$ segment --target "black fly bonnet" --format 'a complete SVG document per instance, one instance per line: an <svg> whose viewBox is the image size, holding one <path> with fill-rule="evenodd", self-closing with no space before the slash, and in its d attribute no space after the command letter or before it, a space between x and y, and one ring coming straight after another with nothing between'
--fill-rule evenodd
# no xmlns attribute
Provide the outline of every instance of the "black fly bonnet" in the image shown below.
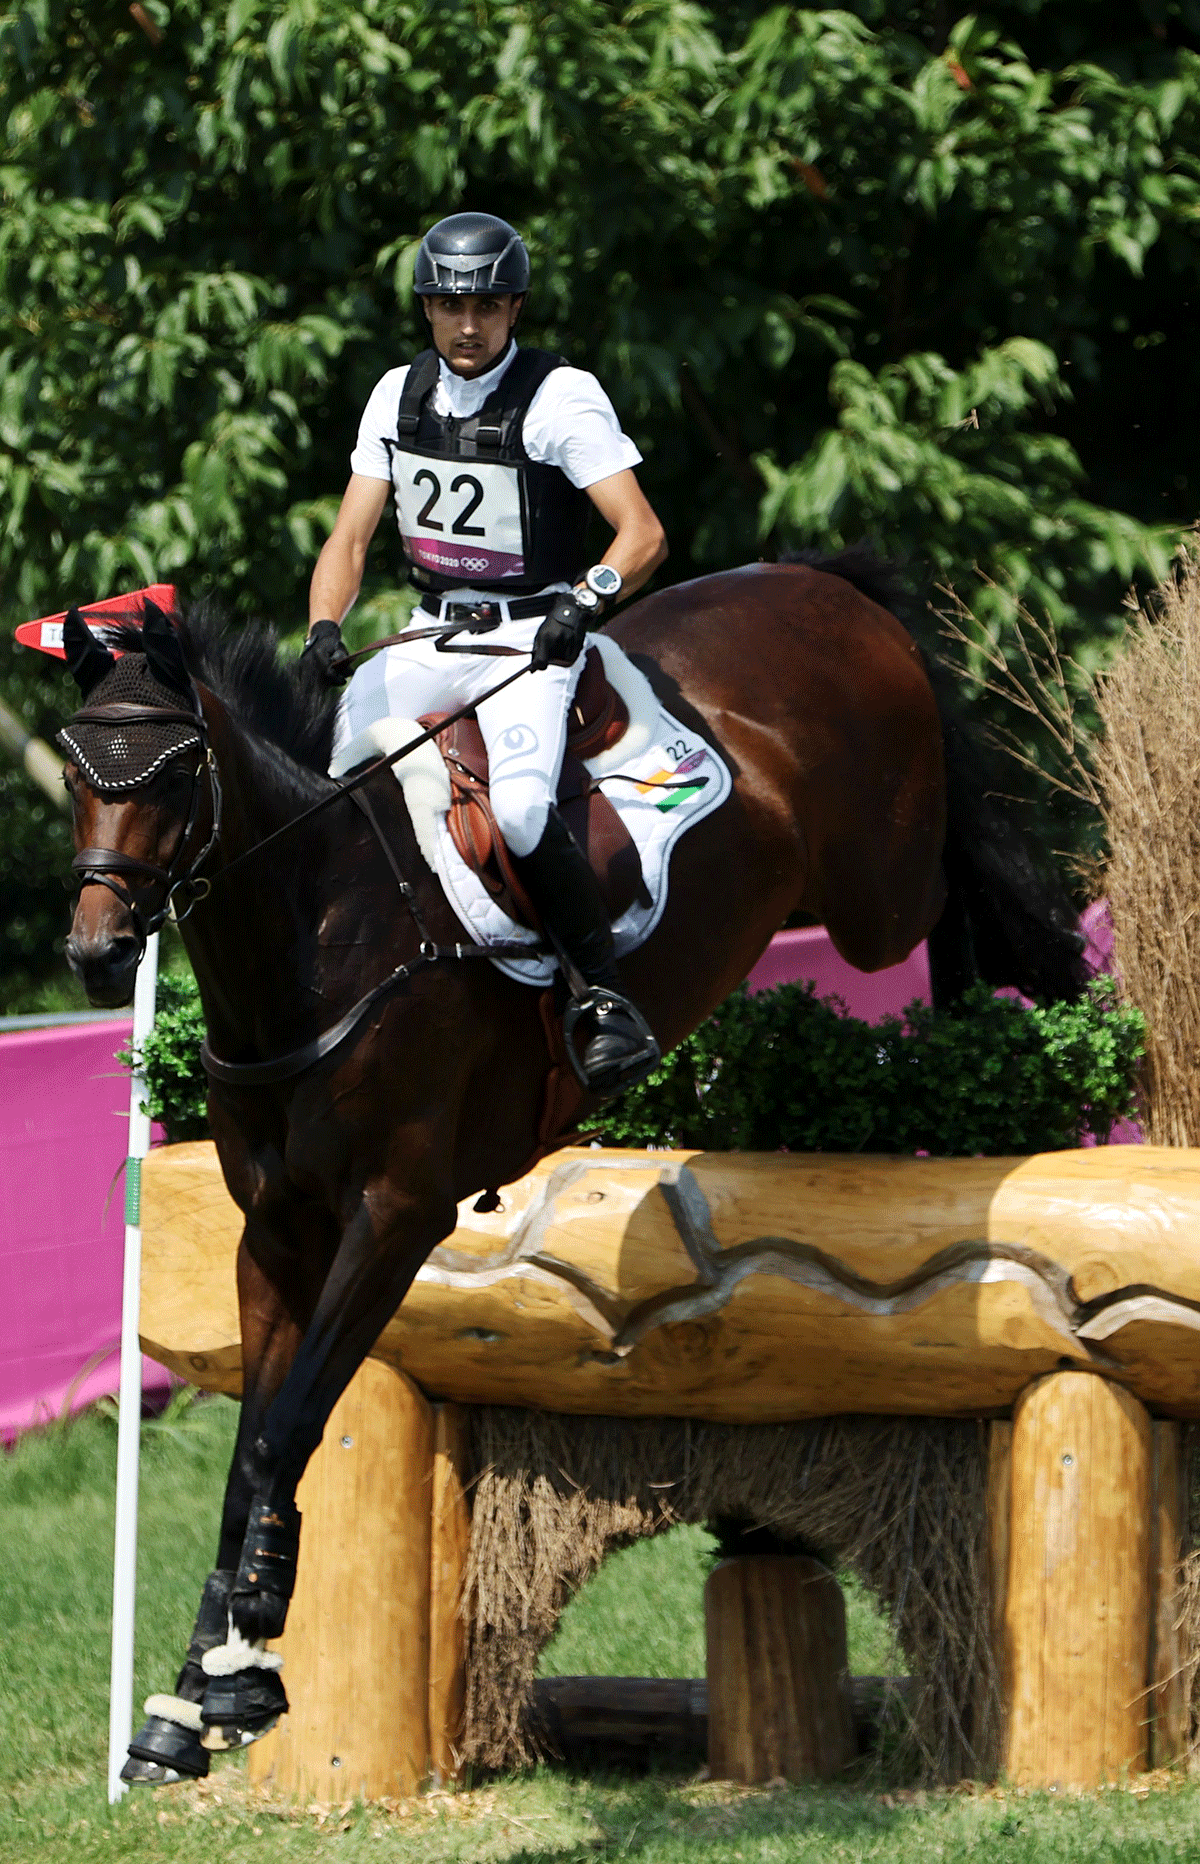
<svg viewBox="0 0 1200 1864"><path fill-rule="evenodd" d="M133 636L118 657L95 637L75 609L64 620L63 640L68 666L86 701L55 739L94 791L108 799L145 787L174 757L197 750L189 812L167 868L114 849L86 848L71 863L83 886L98 884L107 887L128 910L142 944L173 910L177 893L185 893L187 911L210 887L197 871L215 845L220 825L220 787L207 739L207 725L174 628L167 616L147 601L140 638ZM201 775L207 768L212 804L212 828L205 844L184 870L184 858L196 823L202 791ZM158 900L149 911L133 896L129 880L152 880L162 889Z"/></svg>
<svg viewBox="0 0 1200 1864"><path fill-rule="evenodd" d="M87 697L87 705L57 735L57 742L68 757L76 763L89 785L104 796L138 789L156 775L172 757L203 742L196 718L188 721L179 716L181 695L156 679L144 653L125 652ZM102 720L88 715L111 705L151 708L172 715L166 718L124 719L117 712Z"/></svg>

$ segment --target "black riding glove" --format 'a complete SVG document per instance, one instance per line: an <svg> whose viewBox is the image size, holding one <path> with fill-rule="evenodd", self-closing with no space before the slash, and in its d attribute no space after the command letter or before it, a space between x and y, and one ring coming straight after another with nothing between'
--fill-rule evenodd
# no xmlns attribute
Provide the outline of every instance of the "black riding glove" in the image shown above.
<svg viewBox="0 0 1200 1864"><path fill-rule="evenodd" d="M550 665L569 667L574 663L582 649L586 632L593 617L582 610L573 592L565 592L558 595L536 633L532 647L531 668L541 671Z"/></svg>
<svg viewBox="0 0 1200 1864"><path fill-rule="evenodd" d="M343 642L339 626L331 619L320 619L312 628L302 650L301 659L311 659L325 684L336 687L344 684L350 677L353 670L351 657Z"/></svg>

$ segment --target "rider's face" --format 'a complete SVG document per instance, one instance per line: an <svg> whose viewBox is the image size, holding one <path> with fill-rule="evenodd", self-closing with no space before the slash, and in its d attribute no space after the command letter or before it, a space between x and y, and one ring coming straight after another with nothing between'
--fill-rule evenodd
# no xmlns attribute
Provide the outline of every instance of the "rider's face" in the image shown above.
<svg viewBox="0 0 1200 1864"><path fill-rule="evenodd" d="M424 296L422 300L430 326L435 348L455 373L467 378L486 372L504 352L524 299L507 293Z"/></svg>

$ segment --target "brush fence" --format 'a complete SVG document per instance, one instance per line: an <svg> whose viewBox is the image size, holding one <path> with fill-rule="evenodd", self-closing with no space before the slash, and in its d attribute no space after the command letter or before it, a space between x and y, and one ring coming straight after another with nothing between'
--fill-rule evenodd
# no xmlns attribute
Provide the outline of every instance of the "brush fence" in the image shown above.
<svg viewBox="0 0 1200 1864"><path fill-rule="evenodd" d="M504 1192L501 1209L481 1215L468 1200L336 1410L297 1497L305 1519L300 1576L283 1644L292 1713L251 1754L252 1772L282 1789L341 1799L409 1792L427 1776L461 1770L470 1664L489 1661L479 1559L472 1568L472 1487L482 1498L495 1465L478 1466L478 1407L523 1407L587 1419L587 1430L647 1431L651 1419L701 1421L673 1431L764 1444L808 1431L817 1455L816 1419L914 1444L914 1427L887 1420L976 1420L928 1427L979 1442L978 1517L962 1517L982 1580L955 1595L966 1624L927 1627L924 1648L966 1651L981 1694L989 1678L999 1714L975 1701L979 1739L969 1739L970 1704L949 1705L967 1759L1029 1785L1090 1785L1182 1756L1190 1739L1183 1561L1188 1528L1183 1425L1200 1417L1200 1150L1117 1146L1015 1159L965 1160L562 1150ZM143 1349L183 1378L210 1390L239 1393L240 1357L234 1264L241 1225L209 1143L155 1151L143 1175ZM565 1591L535 1551L503 1576L518 1621ZM670 1500L634 1501L636 1470L613 1538L671 1520ZM787 1491L754 1506L777 1523L807 1518L791 1507L808 1477L793 1472ZM899 1560L917 1517L916 1476L910 1520L899 1505L888 1518ZM533 1478L517 1513L535 1508Z"/></svg>

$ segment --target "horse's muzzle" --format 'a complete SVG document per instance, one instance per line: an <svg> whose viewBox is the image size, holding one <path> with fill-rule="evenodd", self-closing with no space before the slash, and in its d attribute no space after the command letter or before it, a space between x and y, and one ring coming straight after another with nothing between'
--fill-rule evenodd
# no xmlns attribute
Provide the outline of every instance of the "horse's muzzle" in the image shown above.
<svg viewBox="0 0 1200 1864"><path fill-rule="evenodd" d="M132 1000L142 944L132 932L105 937L90 938L82 932L73 931L66 942L65 953L70 969L83 985L90 1004L102 1008L124 1007Z"/></svg>

